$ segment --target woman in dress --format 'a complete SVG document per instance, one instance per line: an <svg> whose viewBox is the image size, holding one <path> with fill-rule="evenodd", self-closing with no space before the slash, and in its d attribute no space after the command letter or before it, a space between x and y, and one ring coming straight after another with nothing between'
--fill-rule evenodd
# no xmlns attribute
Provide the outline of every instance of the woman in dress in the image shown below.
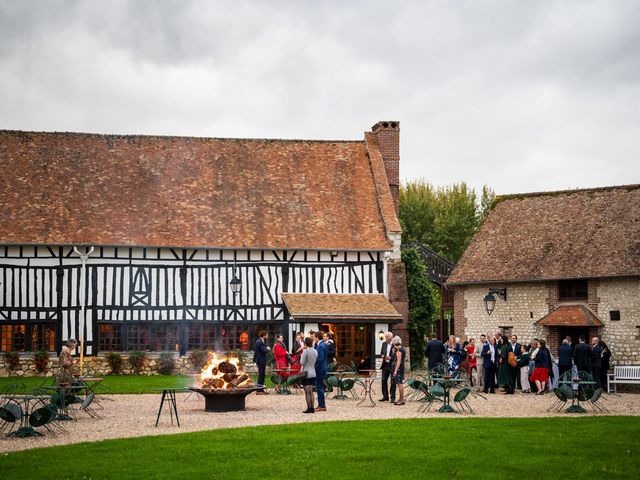
<svg viewBox="0 0 640 480"><path fill-rule="evenodd" d="M302 384L304 389L307 408L303 413L314 413L314 401L313 388L316 382L316 375L315 364L319 353L313 348L313 339L307 336L304 340L304 347L302 352L300 361L301 367L301 375L305 375L302 380Z"/></svg>
<svg viewBox="0 0 640 480"><path fill-rule="evenodd" d="M450 375L455 378L458 376L459 365L460 363L460 353L462 349L461 345L458 344L455 337L451 335L448 341L446 346L446 350L448 370Z"/></svg>
<svg viewBox="0 0 640 480"><path fill-rule="evenodd" d="M274 352L275 366L277 371L277 375L280 376L282 383L286 383L286 379L288 378L289 374L289 363L288 359L289 357L286 346L284 343L282 334L278 333L276 336L273 352ZM276 387L276 390L279 390L279 387Z"/></svg>
<svg viewBox="0 0 640 480"><path fill-rule="evenodd" d="M474 384L473 380L474 376L474 370L476 371L475 374L477 374L477 358L475 354L475 342L474 338L470 338L466 347L467 355L469 359L468 370L469 377L472 387Z"/></svg>
<svg viewBox="0 0 640 480"><path fill-rule="evenodd" d="M537 390L537 395L544 394L546 385L549 379L549 370L552 366L552 362L550 353L546 346L546 341L542 338L539 342L539 347L534 360L535 364L533 372L529 380L535 383Z"/></svg>
<svg viewBox="0 0 640 480"><path fill-rule="evenodd" d="M391 358L392 382L396 385L399 396L398 400L393 405L405 405L404 394L404 364L406 355L406 351L402 345L402 341L399 336L395 336L392 340L392 353Z"/></svg>
<svg viewBox="0 0 640 480"><path fill-rule="evenodd" d="M77 341L74 339L69 339L64 347L63 345L59 358L59 369L56 378L56 384L61 387L70 387L74 378L74 360L72 356L72 351L77 347Z"/></svg>
<svg viewBox="0 0 640 480"><path fill-rule="evenodd" d="M513 368L508 362L509 352L513 351L508 341L508 337L503 335L500 341L499 356L500 360L498 374L498 385L504 387L506 394L514 394L513 375Z"/></svg>

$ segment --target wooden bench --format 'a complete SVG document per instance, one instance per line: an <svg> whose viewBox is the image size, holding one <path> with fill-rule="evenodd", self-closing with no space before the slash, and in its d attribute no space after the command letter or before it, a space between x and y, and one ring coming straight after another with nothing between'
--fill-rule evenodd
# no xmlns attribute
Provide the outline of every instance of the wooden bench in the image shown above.
<svg viewBox="0 0 640 480"><path fill-rule="evenodd" d="M614 366L614 374L608 374L608 393L616 392L616 388L615 385L619 383L634 384L640 384L640 366Z"/></svg>

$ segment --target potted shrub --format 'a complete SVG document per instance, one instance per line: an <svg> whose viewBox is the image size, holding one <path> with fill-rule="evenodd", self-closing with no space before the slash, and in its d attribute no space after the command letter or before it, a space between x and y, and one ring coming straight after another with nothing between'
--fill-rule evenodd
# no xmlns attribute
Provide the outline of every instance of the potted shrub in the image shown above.
<svg viewBox="0 0 640 480"><path fill-rule="evenodd" d="M49 353L43 350L38 350L34 355L34 359L36 371L40 373L45 373L48 371L49 361Z"/></svg>
<svg viewBox="0 0 640 480"><path fill-rule="evenodd" d="M6 365L9 371L16 371L20 365L20 358L18 352L12 351L14 352L8 352L4 354L5 362Z"/></svg>
<svg viewBox="0 0 640 480"><path fill-rule="evenodd" d="M116 352L110 352L107 358L107 361L111 369L111 373L115 375L119 375L122 370L122 358L120 354Z"/></svg>
<svg viewBox="0 0 640 480"><path fill-rule="evenodd" d="M129 356L129 362L131 366L135 373L140 373L144 366L146 362L146 353L142 351L132 351Z"/></svg>

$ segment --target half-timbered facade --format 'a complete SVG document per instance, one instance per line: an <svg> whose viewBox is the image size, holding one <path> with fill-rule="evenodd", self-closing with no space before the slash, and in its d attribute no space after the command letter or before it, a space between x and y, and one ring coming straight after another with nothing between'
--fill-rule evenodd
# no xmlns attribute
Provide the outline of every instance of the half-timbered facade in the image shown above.
<svg viewBox="0 0 640 480"><path fill-rule="evenodd" d="M407 295L400 286L405 279L399 261L400 228L397 217L398 156L398 122L381 122L360 141L249 140L18 132L0 132L0 155L3 167L0 190L0 322L2 351L58 350L66 338L83 338L86 355L135 350L185 352L198 349L250 349L258 330L281 331L291 338L292 332L322 328L347 336L366 335L367 355L374 356L378 330L402 325ZM382 318L373 311L368 315L313 320L292 316L282 294L358 295L362 299L383 293L396 306L394 315ZM240 293L234 295L229 285L234 276L241 281ZM389 271L400 272L400 279L391 279Z"/></svg>

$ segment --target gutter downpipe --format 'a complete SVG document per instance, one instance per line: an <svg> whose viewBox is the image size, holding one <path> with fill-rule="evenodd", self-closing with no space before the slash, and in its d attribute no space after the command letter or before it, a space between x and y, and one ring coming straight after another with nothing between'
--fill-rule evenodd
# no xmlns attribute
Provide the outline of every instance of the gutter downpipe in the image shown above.
<svg viewBox="0 0 640 480"><path fill-rule="evenodd" d="M85 297L86 275L86 264L89 257L94 252L94 246L90 247L87 252L85 247L86 253L82 254L77 247L74 246L73 250L80 258L82 262L81 279L80 291L81 307L81 318L82 322L80 326L79 336L80 356L80 376L83 375L84 351L84 331L86 326L85 311L85 305L86 301Z"/></svg>

